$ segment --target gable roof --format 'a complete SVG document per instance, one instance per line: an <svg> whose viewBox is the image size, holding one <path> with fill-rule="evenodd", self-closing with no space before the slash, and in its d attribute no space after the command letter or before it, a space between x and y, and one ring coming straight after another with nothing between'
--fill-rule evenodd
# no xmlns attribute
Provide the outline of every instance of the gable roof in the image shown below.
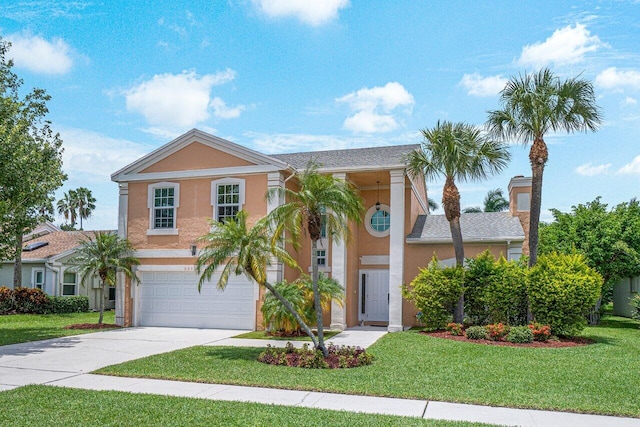
<svg viewBox="0 0 640 427"><path fill-rule="evenodd" d="M180 136L114 173L111 176L111 180L117 182L135 180L137 174L144 175L143 179L155 179L156 173L147 173L139 174L143 170L192 143L197 142L215 149L217 149L259 166L268 166L270 170L282 170L287 169L288 165L277 159L207 133L197 129L193 129ZM211 170L201 170L188 174L187 172L186 177L192 175L197 176L211 172Z"/></svg>
<svg viewBox="0 0 640 427"><path fill-rule="evenodd" d="M27 262L32 261L50 261L70 253L81 245L81 241L87 238L92 239L94 235L94 231L57 231L23 242L23 248L29 245L39 246L32 251L22 251L22 260ZM47 243L43 246L35 245L38 243Z"/></svg>
<svg viewBox="0 0 640 427"><path fill-rule="evenodd" d="M460 217L460 224L464 243L483 242L499 242L512 241L517 242L524 241L525 235L520 220L516 217L511 216L509 212L484 212L480 213L463 213ZM407 237L407 243L423 243L427 244L448 243L452 242L449 222L444 215L419 215L411 233Z"/></svg>
<svg viewBox="0 0 640 427"><path fill-rule="evenodd" d="M420 148L420 144L412 144L408 145L404 145L348 149L278 154L270 155L273 157L287 163L297 169L304 169L310 160L320 164L320 171L331 170L338 170L342 169L347 170L368 169L372 168L379 169L392 169L405 167L406 163L404 159L409 153Z"/></svg>

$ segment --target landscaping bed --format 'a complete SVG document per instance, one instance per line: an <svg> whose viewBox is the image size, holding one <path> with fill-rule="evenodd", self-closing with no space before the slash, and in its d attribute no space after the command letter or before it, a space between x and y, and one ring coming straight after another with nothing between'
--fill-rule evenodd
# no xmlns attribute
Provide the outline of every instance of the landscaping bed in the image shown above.
<svg viewBox="0 0 640 427"><path fill-rule="evenodd" d="M121 325L102 323L103 324L95 323L81 323L75 324L65 326L64 329L78 330L95 329L112 329L121 328Z"/></svg>
<svg viewBox="0 0 640 427"><path fill-rule="evenodd" d="M476 340L468 339L466 336L452 335L447 331L430 331L432 332L421 331L420 333L431 337L452 340L462 342L485 345L533 348L561 348L581 346L592 344L596 342L588 338L582 337L564 338L552 339L545 341L534 341L530 343L514 343L506 341L480 340Z"/></svg>

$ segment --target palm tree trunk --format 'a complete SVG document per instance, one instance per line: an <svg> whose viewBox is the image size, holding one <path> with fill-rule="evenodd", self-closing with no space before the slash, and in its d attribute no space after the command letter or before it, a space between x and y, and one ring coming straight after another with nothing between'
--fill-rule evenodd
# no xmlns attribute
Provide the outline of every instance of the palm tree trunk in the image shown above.
<svg viewBox="0 0 640 427"><path fill-rule="evenodd" d="M284 306L294 317L308 336L311 338L314 348L318 348L318 342L315 336L310 328L304 321L299 314L293 307L290 302L279 293L272 285L265 281L264 285Z"/></svg>
<svg viewBox="0 0 640 427"><path fill-rule="evenodd" d="M318 342L316 349L322 351L326 358L328 355L328 351L324 344L323 321L323 312L321 304L321 301L318 284L319 277L317 253L317 240L312 238L312 285L314 297L314 305L316 313L318 338Z"/></svg>
<svg viewBox="0 0 640 427"><path fill-rule="evenodd" d="M447 177L445 183L443 190L443 206L446 218L449 222L456 260L456 266L462 268L464 265L464 249L460 223L460 197L459 192L452 177ZM460 295L454 310L454 322L458 323L462 323L464 319L464 290Z"/></svg>
<svg viewBox="0 0 640 427"><path fill-rule="evenodd" d="M532 186L530 210L529 235L529 267L535 266L537 259L538 235L541 206L542 187L544 167L548 159L548 151L544 140L540 137L534 139L529 155L532 172Z"/></svg>
<svg viewBox="0 0 640 427"><path fill-rule="evenodd" d="M104 309L104 291L105 283L103 282L101 287L100 288L100 292L99 301L100 299L99 308L100 312L98 324L102 324L103 323Z"/></svg>
<svg viewBox="0 0 640 427"><path fill-rule="evenodd" d="M15 240L15 248L14 269L13 284L13 288L20 287L22 286L22 262L21 260L23 237L22 233L16 233Z"/></svg>

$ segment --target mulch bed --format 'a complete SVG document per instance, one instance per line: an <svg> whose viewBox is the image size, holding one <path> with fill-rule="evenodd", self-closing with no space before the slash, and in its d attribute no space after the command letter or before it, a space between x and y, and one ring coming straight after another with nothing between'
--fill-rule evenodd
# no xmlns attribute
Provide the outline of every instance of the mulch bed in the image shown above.
<svg viewBox="0 0 640 427"><path fill-rule="evenodd" d="M121 328L121 326L120 325L110 324L102 323L104 324L88 323L83 323L79 324L74 324L66 326L64 329L110 329Z"/></svg>
<svg viewBox="0 0 640 427"><path fill-rule="evenodd" d="M537 341L530 343L513 343L505 341L475 340L468 339L464 336L458 336L449 334L447 331L437 331L433 332L420 332L421 334L433 337L453 340L476 344L485 345L534 348L561 348L581 346L595 343L594 341L583 337L565 338L561 338L557 340L550 340L545 342Z"/></svg>

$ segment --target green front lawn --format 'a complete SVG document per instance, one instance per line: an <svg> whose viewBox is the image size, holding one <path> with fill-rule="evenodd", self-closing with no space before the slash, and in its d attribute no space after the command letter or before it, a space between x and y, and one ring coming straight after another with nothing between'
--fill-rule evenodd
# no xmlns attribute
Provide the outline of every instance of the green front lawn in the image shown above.
<svg viewBox="0 0 640 427"><path fill-rule="evenodd" d="M311 342L311 338L309 336L305 335L293 337L282 337L270 335L264 331L253 331L245 333L232 337L232 338L251 339L279 340L286 341L307 341ZM327 342L334 336L340 333L340 331L332 331L324 331L324 338Z"/></svg>
<svg viewBox="0 0 640 427"><path fill-rule="evenodd" d="M0 316L0 346L18 343L34 341L88 333L97 331L89 329L76 330L64 329L64 327L72 324L89 323L97 323L99 318L99 313L95 312L90 312L86 313L52 314L43 315L29 314L4 315ZM113 324L115 315L113 311L105 311L103 322Z"/></svg>
<svg viewBox="0 0 640 427"><path fill-rule="evenodd" d="M208 400L106 391L94 391L41 386L28 386L0 393L0 407L11 409L0 411L0 426L30 426L34 425L59 426L81 425L88 426L161 426L181 425L196 426L319 426L325 425L350 427L357 426L409 426L464 427L483 426L485 424L427 420L392 416L360 414L296 407L290 407L249 403L212 401Z"/></svg>
<svg viewBox="0 0 640 427"><path fill-rule="evenodd" d="M601 326L587 328L583 334L597 343L581 347L550 349L500 347L432 338L413 331L386 335L368 349L375 357L374 365L347 370L309 370L266 365L255 361L260 349L199 346L137 360L101 369L98 373L126 376L160 378L204 382L234 384L446 401L502 406L633 416L640 417L640 356L640 330L638 321L607 316Z"/></svg>

